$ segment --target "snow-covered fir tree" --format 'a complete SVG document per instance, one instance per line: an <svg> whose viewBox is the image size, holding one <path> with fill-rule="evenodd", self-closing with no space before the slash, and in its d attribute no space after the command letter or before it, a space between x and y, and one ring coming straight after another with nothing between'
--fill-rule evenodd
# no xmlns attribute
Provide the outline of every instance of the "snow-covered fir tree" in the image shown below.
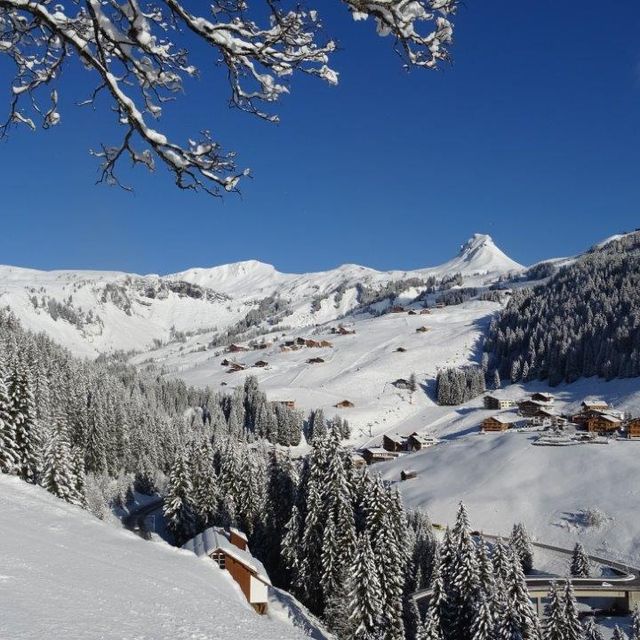
<svg viewBox="0 0 640 640"><path fill-rule="evenodd" d="M591 569L589 558L580 542L577 542L574 548L570 565L570 574L574 577L589 577Z"/></svg>
<svg viewBox="0 0 640 640"><path fill-rule="evenodd" d="M358 537L356 544L356 550L351 568L351 588L349 594L349 606L350 614L349 619L353 621L355 627L354 638L359 639L371 639L378 628L382 614L383 596L375 564L375 559L368 535L363 532Z"/></svg>
<svg viewBox="0 0 640 640"><path fill-rule="evenodd" d="M182 544L194 535L196 526L193 502L191 474L185 451L179 451L169 475L169 479L163 509L164 518L177 543Z"/></svg>
<svg viewBox="0 0 640 640"><path fill-rule="evenodd" d="M533 547L527 531L522 523L516 523L513 527L509 543L515 554L519 559L525 574L530 573L533 567Z"/></svg>
<svg viewBox="0 0 640 640"><path fill-rule="evenodd" d="M72 504L81 505L84 497L78 491L79 481L74 472L74 463L67 433L67 427L63 419L59 417L51 432L51 436L45 451L41 484L48 491L58 497Z"/></svg>

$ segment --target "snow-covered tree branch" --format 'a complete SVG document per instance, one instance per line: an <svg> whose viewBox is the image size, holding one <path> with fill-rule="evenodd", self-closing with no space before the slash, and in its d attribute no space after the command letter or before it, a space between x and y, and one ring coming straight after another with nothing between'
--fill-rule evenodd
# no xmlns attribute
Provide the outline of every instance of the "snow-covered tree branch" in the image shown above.
<svg viewBox="0 0 640 640"><path fill-rule="evenodd" d="M249 173L237 168L234 152L222 150L215 134L205 130L181 143L154 127L162 115L164 104L183 92L185 79L199 75L188 51L199 43L211 49L214 60L227 70L232 105L273 123L278 119L269 106L289 91L290 79L297 73L309 74L336 85L339 75L330 65L330 57L336 49L335 42L327 37L318 11L282 0L213 0L208 3L184 0L69 0L64 5L53 0L0 0L0 53L12 59L16 71L11 81L8 117L0 126L0 136L5 136L13 125L52 127L60 122L58 97L63 89L62 71L75 57L87 71L87 99L81 104L92 105L103 95L109 99L123 133L118 144L104 144L92 153L101 160L101 181L122 186L116 172L122 158L153 170L158 161L173 173L177 185L182 189L204 190L211 194L236 190L240 177ZM447 59L453 31L449 17L455 12L457 0L337 0L351 11L355 20L374 18L379 35L392 37L406 65L434 69L440 61Z"/></svg>

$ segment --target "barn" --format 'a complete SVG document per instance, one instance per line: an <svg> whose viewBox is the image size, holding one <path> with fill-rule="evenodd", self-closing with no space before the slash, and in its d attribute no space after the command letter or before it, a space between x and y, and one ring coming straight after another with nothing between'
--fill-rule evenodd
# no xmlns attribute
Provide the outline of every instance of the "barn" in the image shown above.
<svg viewBox="0 0 640 640"><path fill-rule="evenodd" d="M241 531L232 528L228 531L218 527L210 527L184 544L182 548L193 552L199 557L207 556L217 564L220 569L227 571L239 586L247 600L259 614L266 614L268 606L268 589L271 583L263 564L253 556L249 549L246 536Z"/></svg>

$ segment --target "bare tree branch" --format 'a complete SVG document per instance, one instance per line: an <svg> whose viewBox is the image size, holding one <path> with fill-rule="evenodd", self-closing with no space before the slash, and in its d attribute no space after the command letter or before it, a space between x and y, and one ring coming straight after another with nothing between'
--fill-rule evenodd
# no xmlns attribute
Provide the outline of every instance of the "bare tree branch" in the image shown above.
<svg viewBox="0 0 640 640"><path fill-rule="evenodd" d="M175 43L203 43L212 49L215 61L227 68L231 105L274 123L279 117L267 108L289 92L289 82L296 72L315 76L331 84L338 83L338 74L328 62L337 45L325 36L318 11L282 0L211 0L204 16L202 0L68 0L65 6L50 0L0 0L0 55L10 56L15 67L7 120L0 124L0 137L6 136L13 125L24 124L35 130L37 120L45 129L59 124L58 99L63 68L75 57L98 78L83 105L94 105L100 94L108 94L123 134L120 144L102 146L92 154L101 159L101 182L123 186L115 171L124 157L153 171L157 160L173 173L177 185L182 189L203 190L213 195L236 190L239 179L249 171L237 169L234 152L224 152L208 130L180 144L148 123L161 118L164 104L182 92L185 78L198 76L198 69L190 61L188 51ZM440 61L447 60L453 30L448 18L455 12L457 0L337 0L348 7L356 20L374 18L379 35L392 37L407 66L435 68Z"/></svg>

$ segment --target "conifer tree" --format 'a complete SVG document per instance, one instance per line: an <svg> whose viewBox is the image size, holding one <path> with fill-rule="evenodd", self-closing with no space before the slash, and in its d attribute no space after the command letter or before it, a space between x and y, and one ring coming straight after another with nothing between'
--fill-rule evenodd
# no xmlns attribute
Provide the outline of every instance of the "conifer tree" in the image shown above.
<svg viewBox="0 0 640 640"><path fill-rule="evenodd" d="M37 479L40 456L40 444L36 421L36 410L27 367L22 361L18 361L14 371L10 377L9 386L9 391L11 407L10 411L15 430L15 443L17 458L15 470L19 477L28 482L35 483Z"/></svg>
<svg viewBox="0 0 640 640"><path fill-rule="evenodd" d="M566 618L566 610L564 601L564 597L560 592L555 582L551 586L548 597L549 601L546 607L544 621L542 625L543 636L544 640L565 640L564 634L567 621Z"/></svg>
<svg viewBox="0 0 640 640"><path fill-rule="evenodd" d="M640 607L637 603L634 608L632 613L631 628L631 640L640 640Z"/></svg>
<svg viewBox="0 0 640 640"><path fill-rule="evenodd" d="M581 640L582 636L582 628L579 619L576 600L571 582L568 578L565 582L564 593L564 616L565 620L564 633L564 640Z"/></svg>
<svg viewBox="0 0 640 640"><path fill-rule="evenodd" d="M444 640L444 637L442 633L442 629L438 611L430 608L427 613L423 622L418 628L418 632L415 640Z"/></svg>
<svg viewBox="0 0 640 640"><path fill-rule="evenodd" d="M578 577L589 577L590 573L590 561L581 543L577 542L574 548L570 568L571 576Z"/></svg>
<svg viewBox="0 0 640 640"><path fill-rule="evenodd" d="M191 475L185 452L180 450L176 456L174 463L170 472L163 510L164 516L168 527L175 538L179 546L191 538L195 533L195 517L193 509L193 503Z"/></svg>
<svg viewBox="0 0 640 640"><path fill-rule="evenodd" d="M522 522L514 525L510 540L510 545L517 556L520 560L524 573L526 574L531 572L533 568L533 548L528 534Z"/></svg>
<svg viewBox="0 0 640 640"><path fill-rule="evenodd" d="M77 487L78 480L74 475L72 455L67 435L66 426L60 418L52 429L51 438L45 451L43 472L41 483L44 488L54 495L72 504L81 505L82 497L79 493Z"/></svg>
<svg viewBox="0 0 640 640"><path fill-rule="evenodd" d="M583 636L584 640L604 640L604 637L602 633L599 629L592 617L587 617L583 625Z"/></svg>
<svg viewBox="0 0 640 640"><path fill-rule="evenodd" d="M495 623L489 600L483 592L476 604L476 608L471 628L470 640L493 640L495 628Z"/></svg>
<svg viewBox="0 0 640 640"><path fill-rule="evenodd" d="M0 367L0 471L4 473L11 473L17 468L20 459L16 439L16 430L13 416L11 410L12 405L8 390L5 382L4 371Z"/></svg>
<svg viewBox="0 0 640 640"><path fill-rule="evenodd" d="M623 630L617 625L615 625L612 637L612 640L628 640L627 636Z"/></svg>
<svg viewBox="0 0 640 640"><path fill-rule="evenodd" d="M350 614L349 619L353 621L355 627L354 638L358 639L371 637L379 623L382 612L382 595L373 553L369 539L366 533L361 533L358 538L356 552L351 568L351 587L349 595L349 604Z"/></svg>

